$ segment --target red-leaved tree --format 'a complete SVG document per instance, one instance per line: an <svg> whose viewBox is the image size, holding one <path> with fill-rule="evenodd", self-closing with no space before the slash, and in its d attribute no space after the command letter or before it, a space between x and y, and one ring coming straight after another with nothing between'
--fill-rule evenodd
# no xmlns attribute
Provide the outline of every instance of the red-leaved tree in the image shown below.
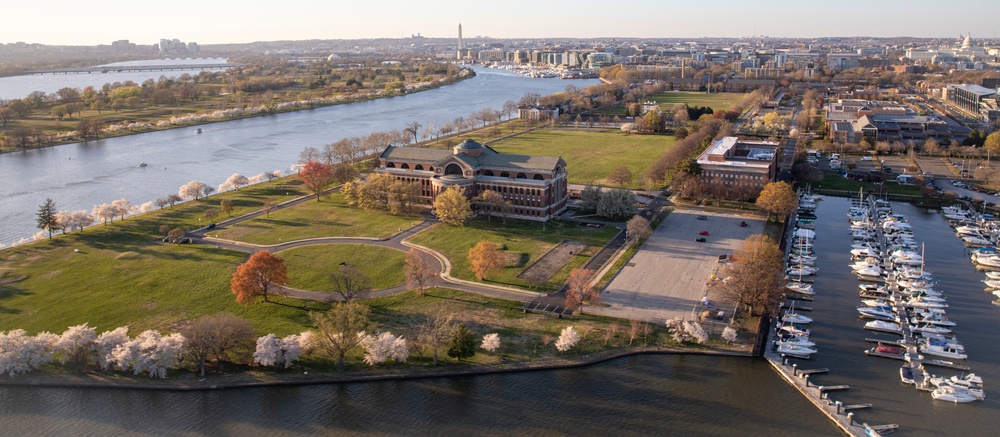
<svg viewBox="0 0 1000 437"><path fill-rule="evenodd" d="M316 161L310 161L304 164L298 175L306 187L316 194L317 200L319 202L321 192L327 188L333 180L333 173L331 167L323 163Z"/></svg>
<svg viewBox="0 0 1000 437"><path fill-rule="evenodd" d="M264 301L268 303L268 292L277 286L286 284L288 280L287 271L282 258L273 255L266 251L260 251L255 253L244 263L238 267L231 280L231 290L236 296L237 302L246 305L253 303L257 296L262 296Z"/></svg>

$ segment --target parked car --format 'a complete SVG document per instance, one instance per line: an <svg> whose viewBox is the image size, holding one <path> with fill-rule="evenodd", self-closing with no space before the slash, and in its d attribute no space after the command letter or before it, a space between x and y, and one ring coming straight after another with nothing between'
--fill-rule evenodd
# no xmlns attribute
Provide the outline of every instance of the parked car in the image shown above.
<svg viewBox="0 0 1000 437"><path fill-rule="evenodd" d="M216 223L212 223L207 226L207 229L212 229L216 228L217 224Z"/></svg>
<svg viewBox="0 0 1000 437"><path fill-rule="evenodd" d="M747 227L748 225L746 221L741 221L740 223L740 227Z"/></svg>
<svg viewBox="0 0 1000 437"><path fill-rule="evenodd" d="M699 242L706 242L707 240L707 239L703 237L699 237L694 241Z"/></svg>
<svg viewBox="0 0 1000 437"><path fill-rule="evenodd" d="M697 215L697 220L707 220L707 217L702 215L698 216Z"/></svg>
<svg viewBox="0 0 1000 437"><path fill-rule="evenodd" d="M698 233L700 234L698 235L706 236L710 235L708 231L702 231Z"/></svg>
<svg viewBox="0 0 1000 437"><path fill-rule="evenodd" d="M179 242L179 244L188 244L192 242L190 238L188 237L183 237Z"/></svg>

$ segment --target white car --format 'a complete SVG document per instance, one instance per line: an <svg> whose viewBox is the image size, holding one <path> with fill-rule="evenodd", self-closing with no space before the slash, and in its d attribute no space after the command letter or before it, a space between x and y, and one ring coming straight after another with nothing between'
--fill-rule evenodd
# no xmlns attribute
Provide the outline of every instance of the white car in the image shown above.
<svg viewBox="0 0 1000 437"><path fill-rule="evenodd" d="M862 159L862 161L873 161L873 157L871 156L864 156Z"/></svg>

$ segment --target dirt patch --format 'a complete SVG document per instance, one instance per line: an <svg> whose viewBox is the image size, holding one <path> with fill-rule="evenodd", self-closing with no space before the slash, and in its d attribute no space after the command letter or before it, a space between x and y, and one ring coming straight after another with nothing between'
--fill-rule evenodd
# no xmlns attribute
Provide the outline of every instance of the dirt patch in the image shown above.
<svg viewBox="0 0 1000 437"><path fill-rule="evenodd" d="M587 243L576 241L563 241L518 275L517 277L521 279L539 281L543 283L548 281L548 279L564 265L575 255L580 253L587 247Z"/></svg>

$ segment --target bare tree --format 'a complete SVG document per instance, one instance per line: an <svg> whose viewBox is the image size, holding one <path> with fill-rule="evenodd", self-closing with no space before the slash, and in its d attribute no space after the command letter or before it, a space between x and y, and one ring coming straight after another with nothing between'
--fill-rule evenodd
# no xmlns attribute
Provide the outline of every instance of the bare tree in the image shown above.
<svg viewBox="0 0 1000 437"><path fill-rule="evenodd" d="M198 364L201 377L205 375L205 364L208 358L214 356L219 360L234 361L233 354L238 354L242 357L248 354L255 340L254 328L249 321L229 313L219 313L219 314L204 316L196 320L189 325L181 329L181 333L184 337L187 351Z"/></svg>
<svg viewBox="0 0 1000 437"><path fill-rule="evenodd" d="M370 278L354 266L349 264L342 264L338 270L331 275L331 280L333 284L333 291L341 295L344 301L349 302L371 291L372 287Z"/></svg>
<svg viewBox="0 0 1000 437"><path fill-rule="evenodd" d="M406 128L403 129L403 132L408 134L412 136L414 144L418 141L418 132L422 125L417 122L412 122L407 124Z"/></svg>
<svg viewBox="0 0 1000 437"><path fill-rule="evenodd" d="M355 301L351 302L335 303L327 313L310 312L310 318L319 331L317 346L337 358L337 367L341 372L344 368L344 359L347 353L360 345L361 338L357 333L371 331L374 327L370 321L370 307Z"/></svg>
<svg viewBox="0 0 1000 437"><path fill-rule="evenodd" d="M438 358L441 350L445 349L457 326L452 314L439 310L429 316L419 328L418 341L424 345L426 349L431 351L434 366L438 365Z"/></svg>
<svg viewBox="0 0 1000 437"><path fill-rule="evenodd" d="M437 268L432 265L425 257L422 252L415 248L411 248L409 251L405 260L405 272L407 280L407 286L411 288L416 288L421 296L424 294L425 289L429 286L435 286L439 277Z"/></svg>

